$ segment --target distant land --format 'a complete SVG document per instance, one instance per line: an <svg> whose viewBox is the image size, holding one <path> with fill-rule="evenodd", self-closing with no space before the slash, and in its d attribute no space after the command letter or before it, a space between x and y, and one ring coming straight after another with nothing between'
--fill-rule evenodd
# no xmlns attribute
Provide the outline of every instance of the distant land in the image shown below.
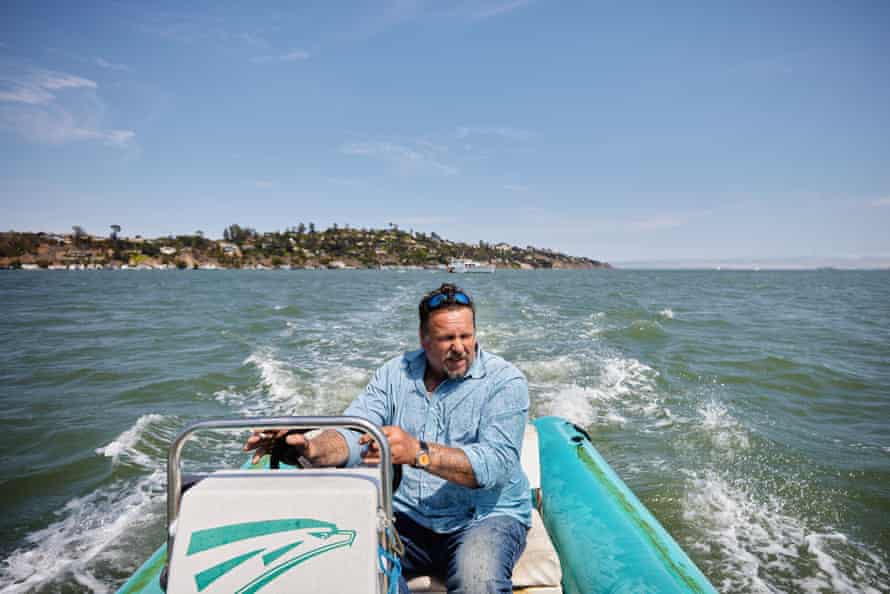
<svg viewBox="0 0 890 594"><path fill-rule="evenodd" d="M220 240L205 237L201 230L193 234L151 238L123 236L119 225L111 225L108 236L94 236L78 225L68 234L8 231L0 233L0 269L302 269L415 268L444 269L454 260L470 260L504 269L588 269L611 268L610 264L588 258L571 256L548 249L531 246L520 247L504 243L490 244L484 241L473 244L450 241L436 234L406 231L393 224L386 229L359 229L335 225L322 231L316 230L314 224L300 224L284 231L262 232L235 224L226 228Z"/></svg>
<svg viewBox="0 0 890 594"><path fill-rule="evenodd" d="M825 269L848 270L890 270L890 257L867 256L857 257L838 257L797 257L753 258L695 259L683 259L636 261L621 261L614 263L622 268L631 269L699 269L722 270L814 270Z"/></svg>

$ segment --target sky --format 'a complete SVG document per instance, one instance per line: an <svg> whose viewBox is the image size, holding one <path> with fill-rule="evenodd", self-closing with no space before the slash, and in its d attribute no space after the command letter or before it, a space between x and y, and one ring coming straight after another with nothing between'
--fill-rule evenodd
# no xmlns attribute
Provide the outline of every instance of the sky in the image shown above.
<svg viewBox="0 0 890 594"><path fill-rule="evenodd" d="M532 245L611 262L796 259L890 260L890 2L866 1L620 2L517 0L318 2L116 2L8 0L0 4L0 230L69 232L74 224L100 236L119 223L124 235L156 236L196 232L217 238L233 222L267 232L305 224L382 228L391 224L456 240Z"/></svg>

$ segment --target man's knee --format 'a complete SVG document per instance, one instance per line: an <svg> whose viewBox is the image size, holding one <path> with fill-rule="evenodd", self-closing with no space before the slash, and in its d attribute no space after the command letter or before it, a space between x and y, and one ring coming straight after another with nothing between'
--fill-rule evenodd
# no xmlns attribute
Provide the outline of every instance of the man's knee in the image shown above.
<svg viewBox="0 0 890 594"><path fill-rule="evenodd" d="M525 546L526 528L515 519L499 516L487 519L465 530L455 553L447 585L450 593L471 594L493 594L508 593L512 591L512 570Z"/></svg>

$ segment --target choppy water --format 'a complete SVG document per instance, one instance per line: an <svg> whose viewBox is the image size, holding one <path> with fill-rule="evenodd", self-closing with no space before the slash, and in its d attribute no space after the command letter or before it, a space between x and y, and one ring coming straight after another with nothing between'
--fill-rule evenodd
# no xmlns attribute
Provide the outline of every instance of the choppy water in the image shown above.
<svg viewBox="0 0 890 594"><path fill-rule="evenodd" d="M480 340L485 347L516 363L529 377L534 415L557 414L589 427L596 446L722 592L890 592L890 274L878 272L742 272L544 271L458 277L477 299ZM170 272L0 272L0 506L0 592L113 592L163 539L165 445L186 421L208 416L339 413L385 359L416 345L416 301L446 277L440 273L351 271L238 272ZM195 464L233 465L243 456L220 438L186 451Z"/></svg>

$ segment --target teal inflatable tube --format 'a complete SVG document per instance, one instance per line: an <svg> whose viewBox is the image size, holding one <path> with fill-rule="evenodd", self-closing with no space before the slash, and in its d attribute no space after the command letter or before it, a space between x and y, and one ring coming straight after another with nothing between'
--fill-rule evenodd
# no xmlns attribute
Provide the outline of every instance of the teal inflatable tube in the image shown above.
<svg viewBox="0 0 890 594"><path fill-rule="evenodd" d="M541 503L543 520L560 558L563 574L563 589L566 594L717 593L714 588L674 540L613 471L592 445L586 433L564 419L545 416L534 421L538 433L541 468Z"/></svg>

